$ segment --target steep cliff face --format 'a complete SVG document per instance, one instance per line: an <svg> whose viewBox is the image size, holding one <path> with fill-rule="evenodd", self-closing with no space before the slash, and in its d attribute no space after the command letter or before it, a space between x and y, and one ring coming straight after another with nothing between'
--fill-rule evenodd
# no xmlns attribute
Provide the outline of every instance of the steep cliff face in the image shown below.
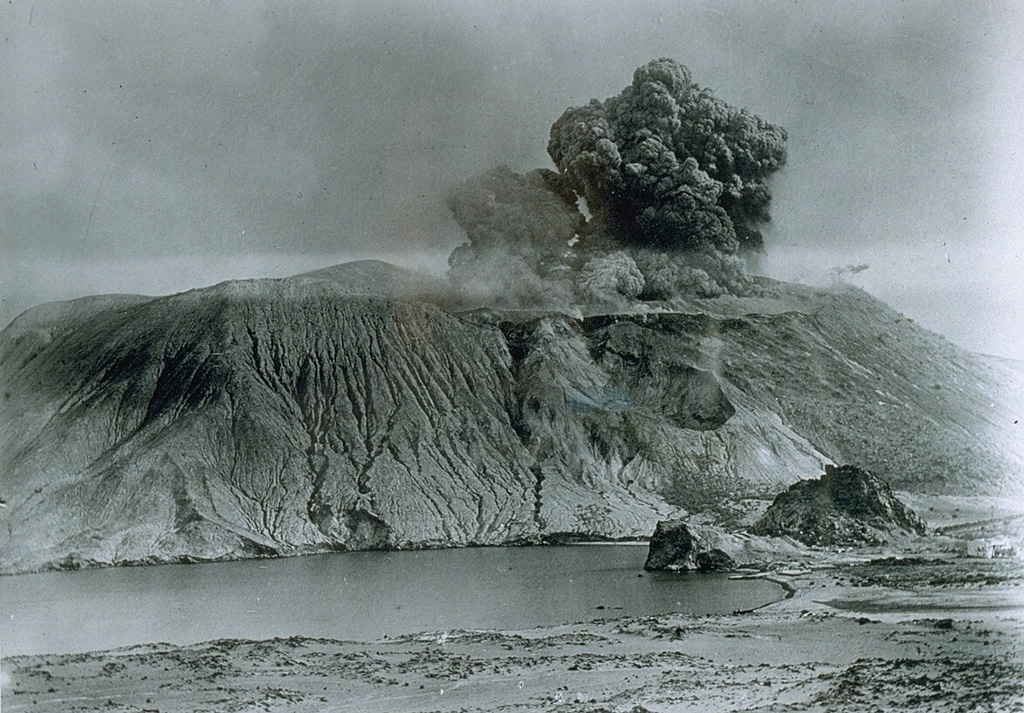
<svg viewBox="0 0 1024 713"><path fill-rule="evenodd" d="M898 487L958 492L1019 484L1023 458L1012 422L1022 381L1015 366L965 354L854 289L831 292L774 284L766 298L706 300L680 312L599 315L581 319L560 314L492 313L453 314L440 307L435 286L378 263L362 263L289 279L236 282L164 298L117 296L31 309L0 334L0 498L0 567L7 572L57 566L238 557L340 549L495 544L569 535L631 537L648 535L657 520L747 497L769 497L791 483L816 476L829 461L854 462L871 468Z"/></svg>

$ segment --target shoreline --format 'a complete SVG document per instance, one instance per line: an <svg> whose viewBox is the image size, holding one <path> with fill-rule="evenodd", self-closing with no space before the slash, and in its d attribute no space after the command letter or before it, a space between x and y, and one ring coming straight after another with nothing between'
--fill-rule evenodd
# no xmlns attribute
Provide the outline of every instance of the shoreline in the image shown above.
<svg viewBox="0 0 1024 713"><path fill-rule="evenodd" d="M188 646L147 645L90 654L4 658L3 708L8 711L188 711L200 709L221 713L255 708L268 711L360 710L368 713L429 711L529 711L544 710L672 713L685 712L796 709L810 711L977 709L1002 710L1024 708L1024 576L1020 562L1000 563L945 558L884 564L851 552L847 558L831 557L743 577L770 579L784 590L784 597L748 612L718 615L664 615L610 619L516 631L439 631L360 642L297 637L261 640L226 639Z"/></svg>
<svg viewBox="0 0 1024 713"><path fill-rule="evenodd" d="M787 580L774 575L753 574L751 575L740 575L729 578L734 580L755 579L759 579L771 582L777 585L783 590L783 594L782 598L751 608L733 611L733 615L751 614L794 598L797 594L799 590L794 584Z"/></svg>
<svg viewBox="0 0 1024 713"><path fill-rule="evenodd" d="M253 554L243 553L212 557L182 556L113 562L79 561L69 563L52 562L32 568L8 570L0 568L0 578L16 577L20 576L84 571L186 565L220 564L236 562L261 561L345 554L425 552L451 550L581 546L649 546L649 538L628 538L620 539L606 538L560 541L556 538L549 541L542 539L535 542L517 540L493 544L472 543L463 545L455 545L373 549L316 549L305 551Z"/></svg>

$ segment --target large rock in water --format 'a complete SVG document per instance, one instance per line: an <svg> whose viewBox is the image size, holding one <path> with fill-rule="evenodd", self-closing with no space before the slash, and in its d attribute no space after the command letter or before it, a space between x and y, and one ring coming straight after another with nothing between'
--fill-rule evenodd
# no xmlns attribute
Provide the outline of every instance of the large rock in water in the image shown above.
<svg viewBox="0 0 1024 713"><path fill-rule="evenodd" d="M644 565L645 570L686 569L693 566L696 552L696 540L684 521L680 518L675 520L659 521L651 538L648 556Z"/></svg>
<svg viewBox="0 0 1024 713"><path fill-rule="evenodd" d="M1012 415L1023 399L1018 365L970 355L916 326L856 289L823 290L765 282L766 297L696 301L682 311L596 315L582 319L555 312L451 312L425 282L382 263L357 263L290 279L232 282L168 297L113 296L30 309L0 333L0 512L0 570L10 572L60 566L223 558L350 549L496 544L572 537L646 537L658 521L747 497L770 497L797 479L815 477L825 461L861 462L909 490L996 492L1024 469Z"/></svg>
<svg viewBox="0 0 1024 713"><path fill-rule="evenodd" d="M753 534L772 536L788 536L809 545L822 546L877 544L890 540L893 535L925 534L926 528L922 520L894 496L888 484L871 473L853 466L826 466L826 473L819 479L798 482L779 495L751 530Z"/></svg>
<svg viewBox="0 0 1024 713"><path fill-rule="evenodd" d="M683 518L658 522L649 544L649 553L644 565L644 569L650 571L664 570L671 571L697 570L701 572L721 572L733 569L736 564L732 556L723 550L714 546L721 537L710 528L698 528L693 532Z"/></svg>

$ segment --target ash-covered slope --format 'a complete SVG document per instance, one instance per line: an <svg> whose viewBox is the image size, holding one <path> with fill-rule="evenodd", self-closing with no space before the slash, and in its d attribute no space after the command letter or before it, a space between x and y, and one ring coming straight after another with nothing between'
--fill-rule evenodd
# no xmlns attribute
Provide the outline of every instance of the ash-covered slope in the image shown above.
<svg viewBox="0 0 1024 713"><path fill-rule="evenodd" d="M0 474L0 568L10 572L57 566L238 557L340 549L493 544L562 536L636 537L648 534L659 519L748 497L768 498L797 479L815 477L829 461L859 463L900 487L922 490L993 490L1020 482L1022 456L1012 423L1023 379L1015 366L970 355L914 325L860 291L766 284L766 298L697 301L681 312L602 315L580 319L557 313L488 312L454 315L424 300L434 288L389 266L367 263L293 278L237 282L163 298L107 298L30 310L0 334Z"/></svg>
<svg viewBox="0 0 1024 713"><path fill-rule="evenodd" d="M342 296L331 282L301 279L228 284L87 315L77 328L50 341L40 333L18 334L17 322L5 333L2 378L7 414L0 437L4 474L3 568L32 568L66 560L100 563L326 549L503 542L533 533L533 485L528 456L509 423L513 396L508 352L499 331L468 324L429 305Z"/></svg>

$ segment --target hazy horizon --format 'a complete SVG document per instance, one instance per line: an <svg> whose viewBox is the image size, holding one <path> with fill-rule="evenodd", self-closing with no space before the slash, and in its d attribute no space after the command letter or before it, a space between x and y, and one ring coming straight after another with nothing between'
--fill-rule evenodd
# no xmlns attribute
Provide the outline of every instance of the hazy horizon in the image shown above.
<svg viewBox="0 0 1024 713"><path fill-rule="evenodd" d="M592 3L357 3L67 4L47 6L15 1L0 8L5 43L0 51L0 169L0 325L34 304L105 292L164 294L235 278L288 275L351 259L375 257L438 269L462 237L442 201L448 185L503 162L518 172L552 165L546 153L549 125L569 106L618 93L639 65L661 55L679 60L720 97L787 128L789 162L773 181L774 199L762 273L819 284L839 273L908 316L975 351L1024 359L1017 307L1024 297L1018 230L1021 220L1022 83L1021 15L1010 3L862 3L824 10L815 3L651 3L635 8Z"/></svg>

